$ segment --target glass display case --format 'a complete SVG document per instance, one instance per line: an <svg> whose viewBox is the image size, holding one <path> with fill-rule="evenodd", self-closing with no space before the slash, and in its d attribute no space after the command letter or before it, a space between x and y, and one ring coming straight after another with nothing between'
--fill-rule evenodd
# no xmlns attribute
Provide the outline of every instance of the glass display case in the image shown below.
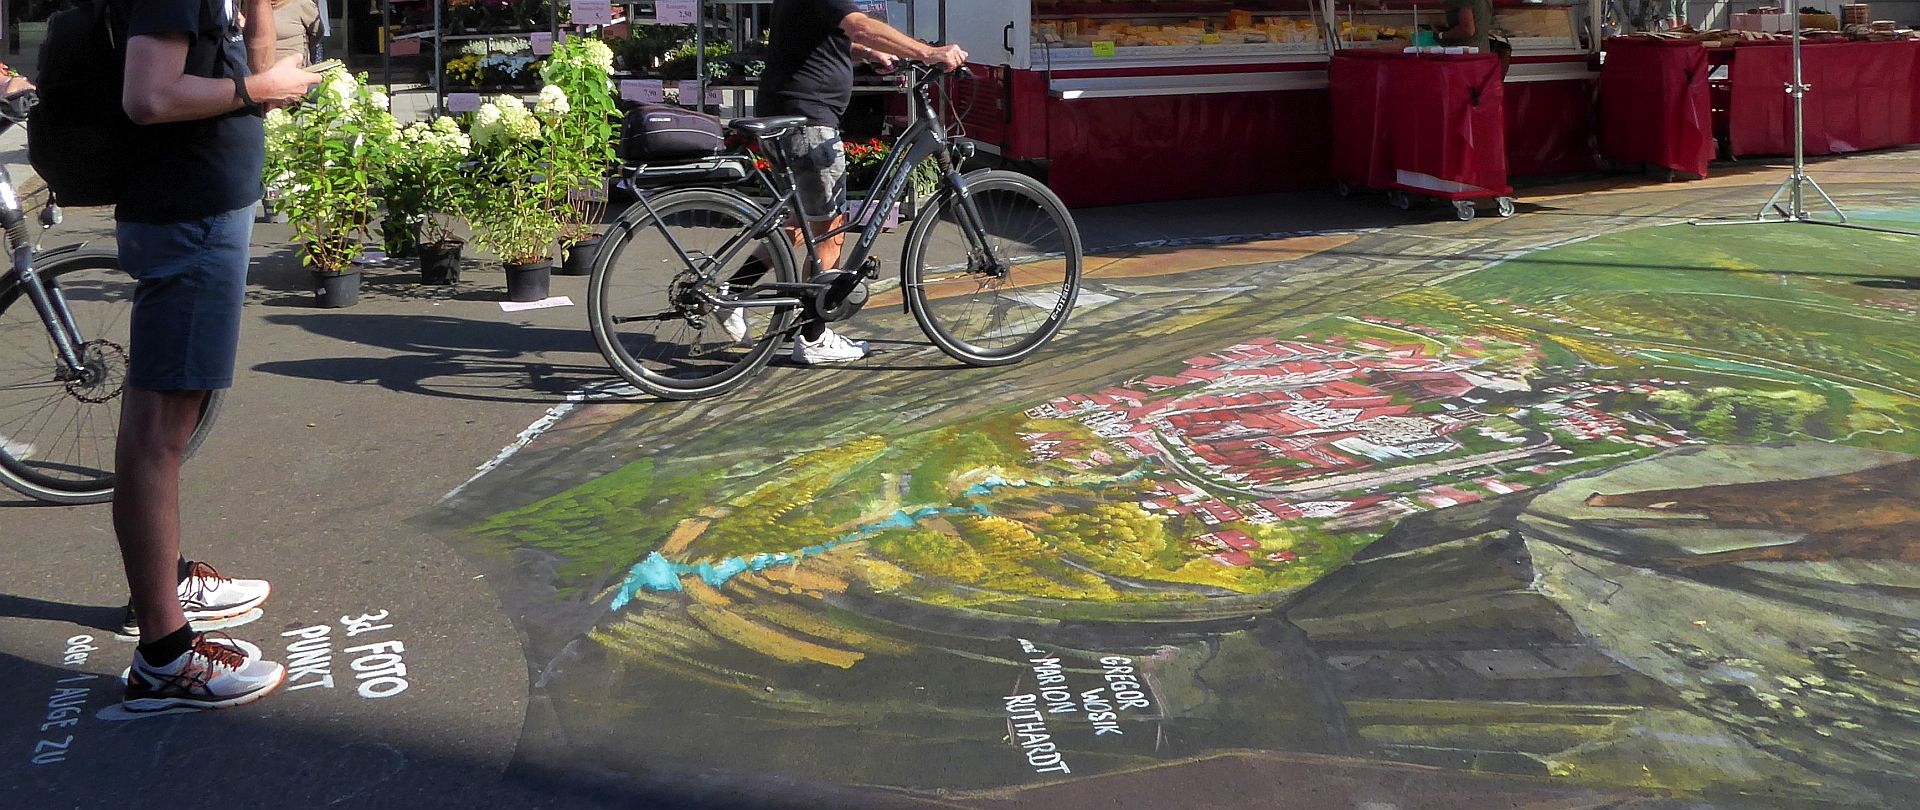
<svg viewBox="0 0 1920 810"><path fill-rule="evenodd" d="M1401 48L1414 44L1420 30L1439 31L1445 27L1446 11L1441 0L1387 0L1383 4L1340 2L1332 3L1339 48ZM1574 7L1565 0L1557 2L1510 0L1493 0L1493 29L1507 39L1516 54L1560 53L1579 47L1574 20Z"/></svg>
<svg viewBox="0 0 1920 810"><path fill-rule="evenodd" d="M1075 0L1034 0L1031 30L1032 61L1036 65L1070 63L1109 64L1116 62L1168 61L1216 62L1284 59L1288 57L1323 58L1329 51L1322 7L1316 0L1262 0L1162 2Z"/></svg>

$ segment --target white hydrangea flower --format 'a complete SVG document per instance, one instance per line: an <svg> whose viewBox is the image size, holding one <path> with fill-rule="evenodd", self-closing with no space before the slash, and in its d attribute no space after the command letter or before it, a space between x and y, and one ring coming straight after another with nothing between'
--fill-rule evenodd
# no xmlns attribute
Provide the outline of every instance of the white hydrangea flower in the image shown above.
<svg viewBox="0 0 1920 810"><path fill-rule="evenodd" d="M445 116L437 118L433 121L431 126L434 131L446 134L456 133L460 132L459 124L455 119L449 116Z"/></svg>
<svg viewBox="0 0 1920 810"><path fill-rule="evenodd" d="M614 54L609 46L598 38L591 38L586 40L584 48L586 62L604 72L609 73L613 71Z"/></svg>
<svg viewBox="0 0 1920 810"><path fill-rule="evenodd" d="M549 84L541 89L535 108L540 117L550 122L554 121L568 114L571 108L569 100L564 90L557 85Z"/></svg>
<svg viewBox="0 0 1920 810"><path fill-rule="evenodd" d="M337 68L327 72L325 81L326 92L331 98L334 104L343 107L350 105L357 93L358 87L352 76L343 68Z"/></svg>
<svg viewBox="0 0 1920 810"><path fill-rule="evenodd" d="M369 91L368 102L372 106L384 111L390 109L390 100L388 94L381 90L373 89Z"/></svg>

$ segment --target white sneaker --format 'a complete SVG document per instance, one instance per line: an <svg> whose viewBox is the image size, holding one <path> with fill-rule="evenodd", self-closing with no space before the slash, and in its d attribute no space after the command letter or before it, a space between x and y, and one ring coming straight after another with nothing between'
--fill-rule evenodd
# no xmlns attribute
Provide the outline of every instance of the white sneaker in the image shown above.
<svg viewBox="0 0 1920 810"><path fill-rule="evenodd" d="M867 357L870 345L865 341L850 341L829 329L824 331L818 341L810 341L802 336L796 336L792 356L793 362L804 365L853 361Z"/></svg>
<svg viewBox="0 0 1920 810"><path fill-rule="evenodd" d="M203 634L196 638L192 647L172 662L159 666L148 664L136 651L133 664L127 671L127 683L120 708L129 715L136 716L182 709L224 708L252 702L270 693L284 681L285 669L280 664L264 660L255 646Z"/></svg>
<svg viewBox="0 0 1920 810"><path fill-rule="evenodd" d="M723 329L735 344L743 344L747 342L749 331L745 308L741 307L735 307L726 309L726 314L721 323Z"/></svg>
<svg viewBox="0 0 1920 810"><path fill-rule="evenodd" d="M271 593L271 584L264 580L228 578L222 575L211 564L194 561L189 563L188 576L178 585L178 594L185 617L190 622L209 622L227 619L245 614L261 605ZM130 605L126 612L122 629L130 635L138 636L138 627L133 610Z"/></svg>

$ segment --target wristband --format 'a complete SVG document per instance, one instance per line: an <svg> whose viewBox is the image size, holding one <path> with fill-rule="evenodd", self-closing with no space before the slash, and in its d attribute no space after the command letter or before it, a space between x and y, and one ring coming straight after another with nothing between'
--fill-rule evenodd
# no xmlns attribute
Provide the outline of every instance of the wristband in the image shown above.
<svg viewBox="0 0 1920 810"><path fill-rule="evenodd" d="M241 109L252 114L258 114L262 112L260 105L252 99L245 86L244 77L238 76L231 77L235 87L236 96L242 103Z"/></svg>

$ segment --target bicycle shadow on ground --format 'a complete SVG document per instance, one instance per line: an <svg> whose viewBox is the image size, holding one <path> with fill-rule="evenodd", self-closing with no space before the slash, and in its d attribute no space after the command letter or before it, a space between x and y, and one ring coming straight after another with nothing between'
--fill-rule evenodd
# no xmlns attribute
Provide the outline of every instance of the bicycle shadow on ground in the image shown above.
<svg viewBox="0 0 1920 810"><path fill-rule="evenodd" d="M590 334L582 329L564 329L434 315L314 313L310 314L273 314L262 319L271 324L296 327L312 334L371 349L378 353L269 362L253 365L255 371L298 378L373 385L399 392L478 401L548 403L560 401L584 386L608 381L612 376L601 360ZM577 355L580 363L556 362L543 357Z"/></svg>

